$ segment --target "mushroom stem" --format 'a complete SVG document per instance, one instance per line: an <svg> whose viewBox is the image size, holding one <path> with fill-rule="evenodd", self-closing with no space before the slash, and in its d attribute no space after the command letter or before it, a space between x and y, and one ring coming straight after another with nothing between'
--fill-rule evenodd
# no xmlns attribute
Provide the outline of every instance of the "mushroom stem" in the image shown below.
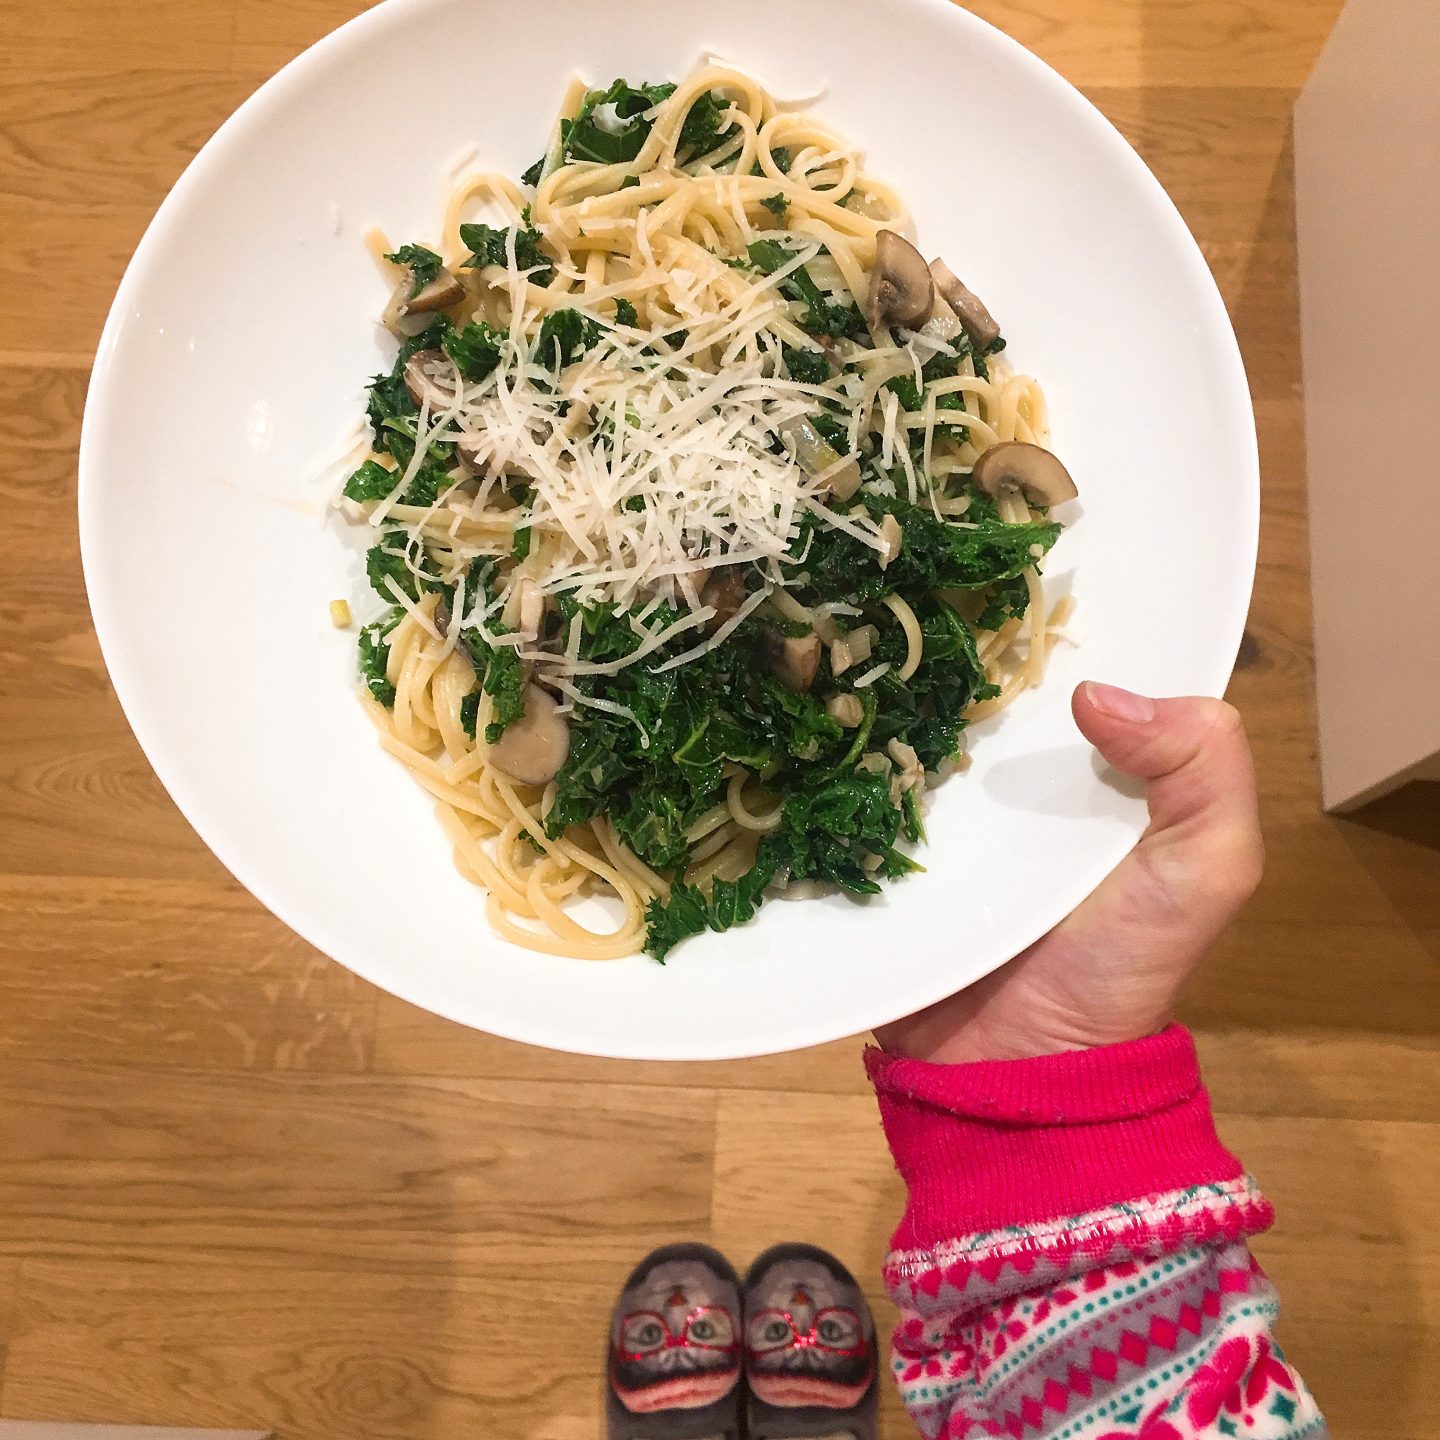
<svg viewBox="0 0 1440 1440"><path fill-rule="evenodd" d="M954 312L976 348L983 351L1001 336L1001 327L978 296L956 277L943 260L937 259L929 266L936 289Z"/></svg>

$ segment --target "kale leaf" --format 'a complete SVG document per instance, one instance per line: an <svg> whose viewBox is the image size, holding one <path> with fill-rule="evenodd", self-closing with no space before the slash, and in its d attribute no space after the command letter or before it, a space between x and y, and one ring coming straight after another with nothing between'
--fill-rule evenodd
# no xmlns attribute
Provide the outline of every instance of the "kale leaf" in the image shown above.
<svg viewBox="0 0 1440 1440"><path fill-rule="evenodd" d="M793 380L809 384L824 384L831 378L830 364L823 351L806 347L783 346L782 357L786 369Z"/></svg>
<svg viewBox="0 0 1440 1440"><path fill-rule="evenodd" d="M470 628L462 631L460 639L471 659L483 691L493 700L493 719L486 727L485 738L490 745L498 742L508 725L523 716L525 679L524 667L514 645L491 645L477 629ZM505 633L505 627L497 619L490 622L491 633L498 634Z"/></svg>
<svg viewBox="0 0 1440 1440"><path fill-rule="evenodd" d="M420 410L406 388L404 377L405 365L412 356L422 350L441 348L453 327L447 316L439 315L421 333L402 342L390 372L372 377L366 408L372 431L372 445L377 451L390 454L404 466L413 458L415 430L414 421ZM443 459L443 452L434 457Z"/></svg>
<svg viewBox="0 0 1440 1440"><path fill-rule="evenodd" d="M632 302L622 297L616 300L615 323L619 325L634 327L638 324L638 314Z"/></svg>
<svg viewBox="0 0 1440 1440"><path fill-rule="evenodd" d="M507 239L510 230L481 223L467 223L460 226L460 238L471 252L471 258L464 263L464 268L491 266L508 266ZM527 221L515 227L515 259L518 270L535 271L528 277L536 285L547 285L553 277L553 268L549 259L540 249L541 237L538 231L528 223L528 208Z"/></svg>
<svg viewBox="0 0 1440 1440"><path fill-rule="evenodd" d="M771 155L775 162L777 168L783 174L789 174L793 161L793 155L788 147L780 146L771 149ZM755 176L762 176L765 172L757 161L750 172Z"/></svg>
<svg viewBox="0 0 1440 1440"><path fill-rule="evenodd" d="M383 534L367 552L366 561L367 576L376 593L388 602L394 604L396 597L388 582L392 582L406 596L412 600L419 597L419 581L410 567L407 548L408 541L404 531L393 530Z"/></svg>
<svg viewBox="0 0 1440 1440"><path fill-rule="evenodd" d="M526 487L521 496L525 509L524 522L515 524L511 554L516 561L527 559L529 555L532 541L531 510L535 503L537 493L534 487Z"/></svg>
<svg viewBox="0 0 1440 1440"><path fill-rule="evenodd" d="M386 260L409 269L411 277L411 288L408 296L412 299L437 278L442 267L442 261L439 255L425 247L417 244L407 244L395 252L384 255Z"/></svg>
<svg viewBox="0 0 1440 1440"><path fill-rule="evenodd" d="M459 721L466 734L475 739L477 735L479 708L482 696L480 691L473 691L461 699L459 710Z"/></svg>
<svg viewBox="0 0 1440 1440"><path fill-rule="evenodd" d="M364 502L384 499L398 484L399 475L374 461L368 459L347 480L343 490L344 497L357 502Z"/></svg>
<svg viewBox="0 0 1440 1440"><path fill-rule="evenodd" d="M691 150L695 156L702 156L715 149L732 135L734 127L725 125L724 116L730 105L713 91L706 91L693 102L682 124L679 139L680 146Z"/></svg>
<svg viewBox="0 0 1440 1440"><path fill-rule="evenodd" d="M600 339L600 328L597 323L572 308L567 307L551 311L544 319L540 328L536 351L537 357L541 362L554 365L557 371L571 363Z"/></svg>
<svg viewBox="0 0 1440 1440"><path fill-rule="evenodd" d="M895 590L908 596L936 589L979 589L1016 577L1036 562L1033 546L1046 553L1059 537L1061 526L1048 520L1012 525L971 509L964 527L938 520L927 507L908 504L905 500L871 494L863 499L873 518L880 519L887 512L894 514L902 529L901 550L883 573L873 563L873 550L844 532L822 527L811 516L802 521L793 553L806 558L794 567L807 573L818 598L831 600L858 597L863 601L877 600Z"/></svg>
<svg viewBox="0 0 1440 1440"><path fill-rule="evenodd" d="M774 866L768 863L759 863L735 881L714 880L709 898L698 888L677 880L665 900L653 899L646 909L647 931L646 952L661 963L676 944L707 929L722 931L752 918L763 899L763 892L774 876Z"/></svg>
<svg viewBox="0 0 1440 1440"><path fill-rule="evenodd" d="M393 707L397 694L387 678L388 643L386 638L403 617L404 611L397 606L384 618L363 627L359 634L359 661L361 676L373 697L387 708Z"/></svg>
<svg viewBox="0 0 1440 1440"><path fill-rule="evenodd" d="M800 321L801 327L811 334L837 337L860 336L869 332L860 310L853 303L830 300L801 265L784 277L778 286L783 296L807 307ZM747 246L750 263L763 274L772 275L795 259L795 252L778 240L760 239Z"/></svg>
<svg viewBox="0 0 1440 1440"><path fill-rule="evenodd" d="M359 502L381 500L397 487L401 477L399 472L390 470L374 461L366 461L347 480L343 493L347 498ZM443 467L428 461L421 466L400 498L402 504L429 507L435 503L440 493L451 486L450 478Z"/></svg>
<svg viewBox="0 0 1440 1440"><path fill-rule="evenodd" d="M564 160L590 161L608 165L630 162L639 154L653 126L651 111L674 91L674 84L632 86L624 79L616 79L608 89L587 91L576 118L561 121L561 141Z"/></svg>
<svg viewBox="0 0 1440 1440"><path fill-rule="evenodd" d="M976 621L977 628L988 631L998 631L1010 618L1022 618L1028 610L1030 591L1023 575L997 585L987 596L986 606Z"/></svg>
<svg viewBox="0 0 1440 1440"><path fill-rule="evenodd" d="M787 196L782 192L762 199L760 203L778 219L783 222L789 207Z"/></svg>
<svg viewBox="0 0 1440 1440"><path fill-rule="evenodd" d="M461 374L467 381L476 382L483 380L495 370L500 362L501 346L505 336L503 332L483 322L467 324L463 330L455 331L443 337L442 347L455 363Z"/></svg>
<svg viewBox="0 0 1440 1440"><path fill-rule="evenodd" d="M661 961L677 943L707 929L722 931L752 918L764 898L764 891L782 869L792 878L833 884L856 895L876 893L880 888L873 874L897 877L921 867L894 848L902 828L910 828L904 809L891 802L888 776L869 771L852 771L791 795L784 802L780 827L761 843L753 867L735 881L715 880L708 900L700 889L677 880L663 901L653 899L647 907L647 953ZM873 872L864 862L874 856L880 863Z"/></svg>

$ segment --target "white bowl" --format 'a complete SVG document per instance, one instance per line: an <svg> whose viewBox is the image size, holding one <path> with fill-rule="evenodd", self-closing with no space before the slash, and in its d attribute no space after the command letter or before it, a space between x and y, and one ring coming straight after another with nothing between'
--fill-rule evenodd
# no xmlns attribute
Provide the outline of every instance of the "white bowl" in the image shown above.
<svg viewBox="0 0 1440 1440"><path fill-rule="evenodd" d="M1135 843L1144 807L1103 777L1068 715L1071 686L1091 676L1153 693L1221 693L1232 667L1248 602L1257 535L1258 463L1245 375L1227 314L1198 248L1163 190L1124 140L1078 92L1001 32L941 0L830 0L733 0L721 7L632 0L603 19L583 0L547 0L521 18L498 0L389 0L312 47L247 101L203 149L161 208L130 265L105 328L86 411L80 470L81 537L90 601L112 678L141 745L185 816L240 881L306 940L384 989L468 1025L554 1048L633 1058L727 1058L816 1044L896 1018L976 980L1035 939L1086 896ZM677 79L708 49L743 64L781 95L825 93L814 109L868 151L868 166L909 198L924 249L943 254L1003 319L1015 365L1039 376L1051 400L1056 447L1078 479L1083 501L1048 570L1076 594L1078 646L1057 651L1044 686L969 736L975 766L938 793L918 874L863 907L844 899L766 905L753 925L686 943L670 961L578 962L516 950L489 932L482 893L458 877L427 796L383 753L355 697L355 632L332 629L326 602L361 594L359 550L327 511L322 473L362 411L364 378L387 363L374 321L385 292L359 236L372 223L398 241L435 235L445 170L472 145L486 165L517 176L540 152L567 77Z"/></svg>

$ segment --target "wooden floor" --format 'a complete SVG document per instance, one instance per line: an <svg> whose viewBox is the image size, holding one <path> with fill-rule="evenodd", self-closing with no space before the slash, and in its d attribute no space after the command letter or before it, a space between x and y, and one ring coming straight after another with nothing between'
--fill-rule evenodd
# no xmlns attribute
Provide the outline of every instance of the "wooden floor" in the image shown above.
<svg viewBox="0 0 1440 1440"><path fill-rule="evenodd" d="M671 1069L566 1059L469 1033L384 996L310 950L243 893L187 829L147 767L111 694L86 610L75 532L75 454L90 357L115 283L152 210L206 135L267 74L350 13L353 0L52 0L40 9L5 0L0 12L0 404L6 427L0 627L0 1414L18 1417L272 1426L284 1440L462 1436L572 1440L596 1435L597 1349L612 1286L635 1255L670 1237L709 1237L742 1262L771 1241L804 1234L873 1277L901 1199L858 1068L859 1040L757 1063ZM1254 619L1232 692L1254 730L1271 856L1268 881L1194 990L1187 1017L1199 1030L1224 1130L1278 1202L1279 1225L1257 1245L1285 1300L1282 1337L1345 1438L1440 1437L1440 1069L1440 804L1419 792L1343 822L1320 816L1316 792L1289 129L1291 109L1340 0L985 0L975 8L1056 65L1120 125L1169 188L1206 251L1238 327L1257 404L1265 473L1265 511ZM887 1396L886 1435L912 1433ZM1384 577L1376 577L1376 629L1384 625Z"/></svg>

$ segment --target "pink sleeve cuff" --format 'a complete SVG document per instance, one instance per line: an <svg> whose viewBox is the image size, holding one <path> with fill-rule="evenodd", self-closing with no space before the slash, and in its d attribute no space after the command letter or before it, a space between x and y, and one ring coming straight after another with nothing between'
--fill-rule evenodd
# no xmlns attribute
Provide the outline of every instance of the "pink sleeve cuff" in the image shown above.
<svg viewBox="0 0 1440 1440"><path fill-rule="evenodd" d="M916 1248L959 1235L1058 1218L1149 1195L1240 1177L1243 1167L1218 1141L1190 1033L1173 1025L1158 1035L1126 1044L1013 1061L936 1065L868 1049L865 1064L877 1091L883 1124L895 1162L909 1189L908 1209L892 1243L898 1248Z"/></svg>

